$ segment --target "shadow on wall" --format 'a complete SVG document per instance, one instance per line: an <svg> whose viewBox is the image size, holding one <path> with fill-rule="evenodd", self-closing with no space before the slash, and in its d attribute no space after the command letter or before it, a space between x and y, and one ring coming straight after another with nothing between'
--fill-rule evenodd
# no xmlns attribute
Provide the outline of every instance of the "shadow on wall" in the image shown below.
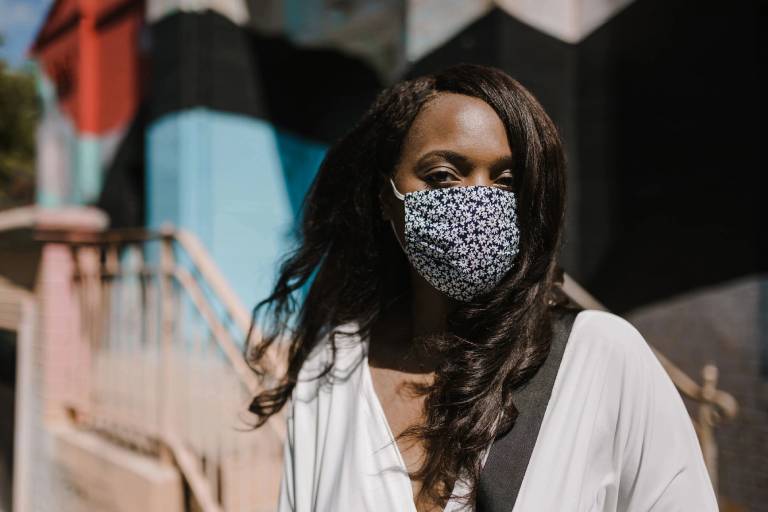
<svg viewBox="0 0 768 512"><path fill-rule="evenodd" d="M463 60L494 65L506 70L536 95L561 129L569 160L569 215L564 253L567 271L612 310L619 313L692 289L768 270L762 194L763 161L760 152L766 104L759 63L765 61L764 1L740 0L726 4L713 0L692 3L681 0L636 0L577 44L569 44L540 31L496 8L466 27L441 46L415 63L407 75L416 76Z"/></svg>
<svg viewBox="0 0 768 512"><path fill-rule="evenodd" d="M719 424L716 434L719 447L719 485L721 494L732 501L755 511L763 510L766 492L764 483L765 469L768 465L768 274L760 274L697 290L629 312L626 317L646 338L649 343L658 349L689 375L700 381L701 367L712 362L719 368L718 387L732 393L738 402L740 410L736 419ZM686 399L689 413L694 417L696 404Z"/></svg>

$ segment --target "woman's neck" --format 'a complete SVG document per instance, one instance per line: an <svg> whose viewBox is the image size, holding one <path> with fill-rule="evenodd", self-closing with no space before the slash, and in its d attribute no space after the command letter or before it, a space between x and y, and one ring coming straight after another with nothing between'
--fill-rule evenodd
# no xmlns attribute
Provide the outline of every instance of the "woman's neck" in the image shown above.
<svg viewBox="0 0 768 512"><path fill-rule="evenodd" d="M428 374L433 372L440 362L436 352L430 350L419 341L428 336L447 332L447 318L458 303L436 290L424 280L422 276L412 269L411 282L411 294L402 296L383 311L381 316L372 329L369 357L372 366L383 367L410 373Z"/></svg>
<svg viewBox="0 0 768 512"><path fill-rule="evenodd" d="M411 268L411 288L410 315L411 335L412 339L422 336L444 333L447 329L447 320L450 313L455 307L455 301L435 289L415 270Z"/></svg>

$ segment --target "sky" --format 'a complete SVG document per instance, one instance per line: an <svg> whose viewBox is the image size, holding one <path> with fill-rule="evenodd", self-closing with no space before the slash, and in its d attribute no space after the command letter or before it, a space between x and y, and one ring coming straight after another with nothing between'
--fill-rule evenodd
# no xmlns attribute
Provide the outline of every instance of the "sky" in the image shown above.
<svg viewBox="0 0 768 512"><path fill-rule="evenodd" d="M0 0L0 32L3 36L5 42L0 48L0 59L4 60L13 68L19 67L24 63L26 51L42 21L52 0Z"/></svg>

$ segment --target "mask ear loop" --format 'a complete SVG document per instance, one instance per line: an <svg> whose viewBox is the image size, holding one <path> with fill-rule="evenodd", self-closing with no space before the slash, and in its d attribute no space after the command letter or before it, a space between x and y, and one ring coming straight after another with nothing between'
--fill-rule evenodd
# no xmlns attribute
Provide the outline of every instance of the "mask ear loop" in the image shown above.
<svg viewBox="0 0 768 512"><path fill-rule="evenodd" d="M391 184L393 191L396 197L401 200L404 200L404 195L398 191L391 177L389 180Z"/></svg>
<svg viewBox="0 0 768 512"><path fill-rule="evenodd" d="M392 228L394 236L404 253L408 254L407 253L403 244L398 236L393 219L390 219L390 224ZM396 187L392 179L390 178L390 182L395 196L402 201L404 201L404 195L399 192Z"/></svg>

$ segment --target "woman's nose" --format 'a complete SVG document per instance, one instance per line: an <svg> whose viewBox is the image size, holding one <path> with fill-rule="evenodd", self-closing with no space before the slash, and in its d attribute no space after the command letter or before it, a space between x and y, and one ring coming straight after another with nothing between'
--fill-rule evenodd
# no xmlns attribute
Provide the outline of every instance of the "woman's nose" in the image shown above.
<svg viewBox="0 0 768 512"><path fill-rule="evenodd" d="M486 170L476 170L467 175L464 179L462 185L465 186L493 186L493 181L490 176L490 172Z"/></svg>

